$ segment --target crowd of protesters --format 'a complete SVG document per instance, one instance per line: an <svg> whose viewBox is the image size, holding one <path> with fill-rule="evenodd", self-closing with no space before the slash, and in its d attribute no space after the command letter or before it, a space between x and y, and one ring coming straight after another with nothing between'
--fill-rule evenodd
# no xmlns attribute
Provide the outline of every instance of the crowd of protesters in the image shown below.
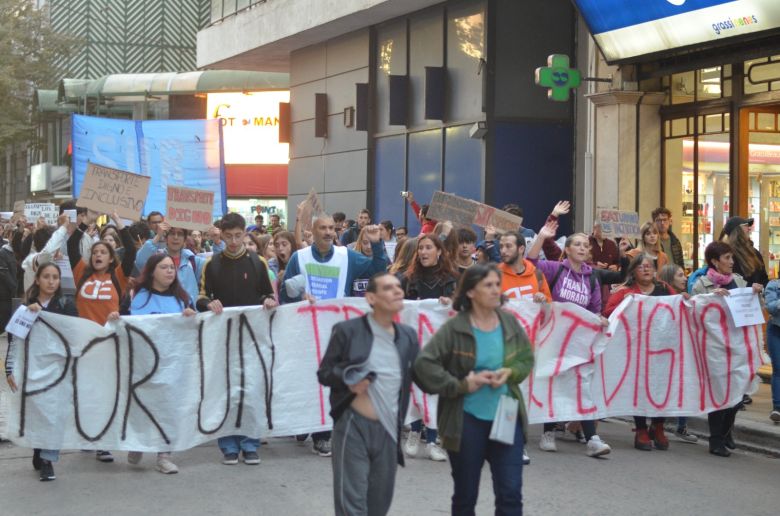
<svg viewBox="0 0 780 516"><path fill-rule="evenodd" d="M172 227L158 211L127 227L115 213L108 218L78 207L76 223L64 211L77 208L72 200L62 204L58 227L21 219L5 226L0 254L0 317L3 328L11 316L13 298L21 298L30 310L44 310L88 319L102 325L123 315L219 313L226 307L261 305L270 311L282 303L365 296L374 311L370 315L337 325L317 376L330 389L334 431L312 434L312 450L323 458L349 447L354 461L334 460L336 514L385 514L390 505L396 463L421 454L433 461L450 461L454 483L452 514L472 514L477 497L480 468L486 459L493 471L497 508L502 515L522 512L522 464L529 464L524 404L517 385L531 372L533 357L528 339L515 320L499 309L506 298L528 298L538 303L571 302L601 317L602 324L627 295L728 294L730 289L749 286L766 297L768 346L774 367L772 421L780 421L780 280L769 281L762 258L749 239L752 219L730 217L718 239L706 246L704 266L687 276L681 243L671 230L672 212L665 208L654 209L637 242L606 238L597 222L590 234L575 233L555 242L560 218L569 213L569 202L557 203L537 233L520 225L516 231L500 232L489 225L480 236L472 229L428 218L428 205L418 205L412 192L403 192L422 228L416 235L388 220L373 225L369 210L360 210L353 221L343 213L315 214L309 222L297 217L294 229L286 230L278 215L271 215L268 226L260 214L249 227L241 214L227 213L208 230L193 231ZM406 300L434 299L457 312L419 353L416 332L392 320ZM545 423L539 445L541 451L557 452L556 437L570 432L592 458L609 454L613 449L597 435L597 421ZM418 413L403 441L402 432L412 378L426 392L440 395L437 430L426 428ZM709 414L711 454L727 458L734 446L732 431L737 411L751 399L746 395L741 403ZM501 394L520 400L515 444L500 444L487 438ZM259 464L260 436L233 435L218 439L224 465ZM644 451L669 449L663 418L635 417L635 448ZM53 480L58 450L35 450L33 464L43 480ZM157 453L156 470L167 474L179 472L168 451ZM10 339L5 371L12 390L16 390L13 366L17 344ZM685 418L678 418L675 435L683 442L697 442L688 431ZM371 369L340 375L345 361ZM104 463L115 460L110 451L98 450L95 457ZM502 209L522 218L522 208L509 204ZM143 454L130 451L127 462L139 464ZM400 368L390 365L398 354L406 359ZM367 457L376 451L380 467ZM375 467L382 470L372 482Z"/></svg>

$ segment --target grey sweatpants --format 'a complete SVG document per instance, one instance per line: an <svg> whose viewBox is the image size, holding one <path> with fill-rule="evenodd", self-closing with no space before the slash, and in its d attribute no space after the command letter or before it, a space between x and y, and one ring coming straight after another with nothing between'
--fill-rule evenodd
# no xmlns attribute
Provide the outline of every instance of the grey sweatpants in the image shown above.
<svg viewBox="0 0 780 516"><path fill-rule="evenodd" d="M373 421L362 416L350 408L346 410L334 425L332 440L333 455L332 459L335 512L336 516L385 516L391 505L397 467L397 448L395 442L379 421Z"/></svg>

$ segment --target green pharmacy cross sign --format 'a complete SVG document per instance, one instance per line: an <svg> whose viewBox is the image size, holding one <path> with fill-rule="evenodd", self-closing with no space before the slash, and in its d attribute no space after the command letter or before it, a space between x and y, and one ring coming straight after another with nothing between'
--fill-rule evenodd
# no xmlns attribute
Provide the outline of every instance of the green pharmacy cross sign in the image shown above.
<svg viewBox="0 0 780 516"><path fill-rule="evenodd" d="M549 88L548 93L548 98L554 101L565 102L569 100L570 94L570 90L580 86L582 79L579 70L569 67L569 56L560 54L553 54L548 57L547 67L540 67L535 70L535 84Z"/></svg>

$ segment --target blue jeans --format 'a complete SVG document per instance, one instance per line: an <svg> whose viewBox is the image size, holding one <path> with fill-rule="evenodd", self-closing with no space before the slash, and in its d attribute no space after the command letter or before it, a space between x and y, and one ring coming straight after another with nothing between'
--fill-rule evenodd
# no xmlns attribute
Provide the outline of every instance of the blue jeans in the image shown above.
<svg viewBox="0 0 780 516"><path fill-rule="evenodd" d="M677 420L677 431L681 431L687 427L687 422L688 418L686 417L678 417Z"/></svg>
<svg viewBox="0 0 780 516"><path fill-rule="evenodd" d="M500 516L522 516L522 479L524 439L522 429L522 423L518 421L513 445L508 445L488 439L493 421L483 421L463 412L463 429L461 437L461 447L459 452L448 451L454 484L454 492L452 498L452 516L474 516L478 497L481 472L485 459L490 464L495 498L495 515Z"/></svg>
<svg viewBox="0 0 780 516"><path fill-rule="evenodd" d="M438 434L437 430L428 428L426 426L426 443L435 443L437 438ZM422 432L423 428L422 420L416 420L411 423L410 427L412 432Z"/></svg>
<svg viewBox="0 0 780 516"><path fill-rule="evenodd" d="M218 440L218 444L223 454L224 455L233 454L237 454L241 451L246 452L257 452L260 447L260 440L256 438L251 438L240 435L232 435L234 436L220 437Z"/></svg>
<svg viewBox="0 0 780 516"><path fill-rule="evenodd" d="M780 409L780 327L770 322L767 326L767 342L768 352L770 356L772 368L771 387L773 409Z"/></svg>

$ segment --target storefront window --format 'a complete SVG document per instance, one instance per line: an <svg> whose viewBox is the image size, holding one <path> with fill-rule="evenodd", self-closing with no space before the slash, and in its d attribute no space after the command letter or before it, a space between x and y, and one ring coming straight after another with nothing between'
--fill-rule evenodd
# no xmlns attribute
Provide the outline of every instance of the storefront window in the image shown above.
<svg viewBox="0 0 780 516"><path fill-rule="evenodd" d="M697 117L696 121L691 117L666 121L667 129L665 133L679 136L665 139L665 185L665 204L673 213L673 230L682 243L686 270L692 270L704 264L704 250L719 234L731 211L729 196L730 162L730 143L725 113ZM683 134L683 126L688 131Z"/></svg>
<svg viewBox="0 0 780 516"><path fill-rule="evenodd" d="M259 214L263 216L265 225L268 225L270 216L274 214L279 215L281 224L286 228L288 219L287 204L287 199L251 198L230 198L227 200L228 208L228 212L240 213L246 220L247 225L253 225L255 216Z"/></svg>
<svg viewBox="0 0 780 516"><path fill-rule="evenodd" d="M780 91L780 56L773 56L768 58L764 58L746 61L744 63L745 76L744 81L744 90L745 94L749 94L760 93L770 91Z"/></svg>

